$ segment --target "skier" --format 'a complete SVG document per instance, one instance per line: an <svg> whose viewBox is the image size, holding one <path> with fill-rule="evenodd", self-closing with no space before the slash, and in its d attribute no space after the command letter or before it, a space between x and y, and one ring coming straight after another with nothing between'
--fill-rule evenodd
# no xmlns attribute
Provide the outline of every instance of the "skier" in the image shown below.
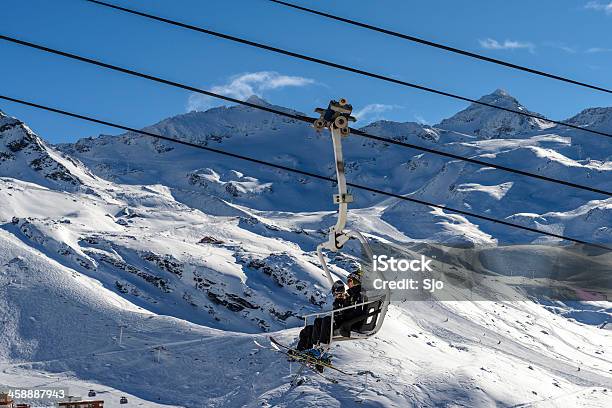
<svg viewBox="0 0 612 408"><path fill-rule="evenodd" d="M360 268L358 270L348 275L347 282L349 288L346 294L345 307L352 305L363 303L361 280L362 272ZM350 324L351 320L354 320L363 314L363 307L356 307L342 311L336 327L340 330L340 334L346 337L350 335L351 328L355 324L359 324L360 322Z"/></svg>
<svg viewBox="0 0 612 408"><path fill-rule="evenodd" d="M307 350L314 352L313 345L323 343L328 344L330 339L331 317L332 316L316 317L313 324L305 326L299 333L299 340L296 349L301 352ZM347 296L345 285L341 280L337 280L332 287L332 293L334 297L333 305L333 309L339 309L346 306Z"/></svg>
<svg viewBox="0 0 612 408"><path fill-rule="evenodd" d="M331 316L316 317L312 325L307 325L300 331L298 344L295 350L313 355L313 357L319 357L320 353L313 346L322 343L329 344L331 335ZM362 302L361 287L361 277L359 272L354 272L348 275L347 282L349 289L347 291L343 282L339 280L334 283L332 287L332 293L334 297L333 308L334 310L357 304ZM343 335L349 335L351 327L344 324L362 313L361 308L357 307L354 309L349 309L334 313L334 329L340 329Z"/></svg>
<svg viewBox="0 0 612 408"><path fill-rule="evenodd" d="M362 303L361 286L361 280L362 272L360 267L358 270L349 274L347 278L347 283L349 287L347 293L351 300L351 304Z"/></svg>

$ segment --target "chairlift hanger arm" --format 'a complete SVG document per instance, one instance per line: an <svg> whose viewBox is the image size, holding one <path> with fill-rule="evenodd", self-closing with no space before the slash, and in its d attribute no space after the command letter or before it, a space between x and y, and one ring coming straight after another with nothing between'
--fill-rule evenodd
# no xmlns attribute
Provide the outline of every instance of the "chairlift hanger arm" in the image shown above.
<svg viewBox="0 0 612 408"><path fill-rule="evenodd" d="M341 232L345 228L347 218L348 204L353 201L353 197L347 191L344 160L342 148L342 138L347 137L350 133L348 123L357 120L351 115L352 111L352 106L343 98L338 101L331 100L327 109L318 108L315 111L321 115L319 119L314 122L314 127L318 130L329 128L332 138L335 160L338 189L338 194L333 196L334 203L339 205L339 216L335 228L337 232ZM337 249L341 248L342 244L336 248Z"/></svg>
<svg viewBox="0 0 612 408"><path fill-rule="evenodd" d="M338 101L331 100L327 109L319 108L314 110L321 115L313 124L316 130L320 131L326 128L330 130L333 144L336 172L338 189L338 193L333 196L334 203L338 205L338 218L335 225L330 228L327 241L321 244L317 248L317 253L330 284L333 284L333 279L323 256L322 250L327 249L334 252L342 248L345 243L351 238L350 234L343 230L346 226L348 211L348 204L353 201L353 197L348 193L346 181L344 160L342 148L342 139L350 134L348 123L356 120L352 115L352 107L344 97Z"/></svg>

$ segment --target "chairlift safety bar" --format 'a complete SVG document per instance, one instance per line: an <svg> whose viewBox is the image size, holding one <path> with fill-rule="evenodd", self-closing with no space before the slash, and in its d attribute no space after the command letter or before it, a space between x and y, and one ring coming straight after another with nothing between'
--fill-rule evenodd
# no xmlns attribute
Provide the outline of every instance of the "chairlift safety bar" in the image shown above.
<svg viewBox="0 0 612 408"><path fill-rule="evenodd" d="M367 301L352 305L341 308L331 310L322 312L314 313L307 314L302 316L303 320L313 316L319 316L324 315L331 314L342 311L370 304L380 301L383 296L384 298L384 295L382 295L378 297L371 298Z"/></svg>

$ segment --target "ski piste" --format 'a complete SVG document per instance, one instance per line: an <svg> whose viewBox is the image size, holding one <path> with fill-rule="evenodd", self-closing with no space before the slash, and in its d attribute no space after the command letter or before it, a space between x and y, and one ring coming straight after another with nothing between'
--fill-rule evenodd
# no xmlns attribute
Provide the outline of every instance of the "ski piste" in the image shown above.
<svg viewBox="0 0 612 408"><path fill-rule="evenodd" d="M301 378L302 371L306 368L310 369L313 373L322 378L334 384L338 384L340 382L333 378L327 376L320 372L313 366L310 364L315 364L304 360L298 356L290 354L286 351L282 349L275 347L269 347L261 344L254 339L254 343L259 347L263 349L271 350L271 351L285 355L289 360L297 362L300 364L300 368L293 376L291 383L292 386L296 386L300 385L304 382Z"/></svg>
<svg viewBox="0 0 612 408"><path fill-rule="evenodd" d="M277 340L270 336L269 338L274 348L274 345L281 348L286 350L285 354L293 358L297 361L302 361L308 364L308 363L322 366L336 371L340 373L345 375L352 376L353 374L347 372L321 360L315 358L307 354L303 353L281 343ZM278 349L279 352L283 350ZM291 352L291 354L288 353Z"/></svg>

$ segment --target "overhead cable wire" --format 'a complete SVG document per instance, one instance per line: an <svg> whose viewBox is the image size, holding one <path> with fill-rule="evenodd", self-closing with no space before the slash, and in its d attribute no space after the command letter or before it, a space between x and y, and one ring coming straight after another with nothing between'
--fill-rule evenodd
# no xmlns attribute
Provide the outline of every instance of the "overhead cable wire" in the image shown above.
<svg viewBox="0 0 612 408"><path fill-rule="evenodd" d="M273 163L263 160L191 142L165 136L100 119L67 111L12 97L0 95L0 99L67 116L147 136L195 148L238 159L289 172L298 174L333 183L337 183L337 179L311 172ZM612 250L612 248L605 245L590 242L514 223L507 221L454 208L378 189L355 183L348 182L347 186L377 194L436 208L463 215L523 230L605 250Z"/></svg>
<svg viewBox="0 0 612 408"><path fill-rule="evenodd" d="M612 138L612 133L605 132L587 128L560 121L549 119L540 115L528 112L504 107L488 103L481 100L474 99L449 92L405 81L395 78L360 69L334 62L306 55L238 37L169 19L97 0L85 0L92 3L162 22L194 31L251 46L296 58L369 77L375 78L383 81L396 84L455 99L496 109L540 120L558 125Z"/></svg>
<svg viewBox="0 0 612 408"><path fill-rule="evenodd" d="M0 39L4 40L67 58L76 60L127 74L160 83L216 98L230 102L247 106L308 123L314 122L314 118L269 107L241 100L184 84L104 62L25 41L1 35ZM450 158L464 161L542 180L604 195L612 196L612 192L545 176L492 163L437 150L401 141L386 138L370 134L357 129L350 130L357 135L382 142L401 146Z"/></svg>
<svg viewBox="0 0 612 408"><path fill-rule="evenodd" d="M594 85L558 75L487 56L477 53L454 47L415 36L405 34L351 19L332 14L280 0L267 0L274 3L302 11L344 23L374 31L391 36L454 53L488 62L552 79L603 92L612 94L612 90L601 86ZM93 1L99 3L103 2Z"/></svg>

